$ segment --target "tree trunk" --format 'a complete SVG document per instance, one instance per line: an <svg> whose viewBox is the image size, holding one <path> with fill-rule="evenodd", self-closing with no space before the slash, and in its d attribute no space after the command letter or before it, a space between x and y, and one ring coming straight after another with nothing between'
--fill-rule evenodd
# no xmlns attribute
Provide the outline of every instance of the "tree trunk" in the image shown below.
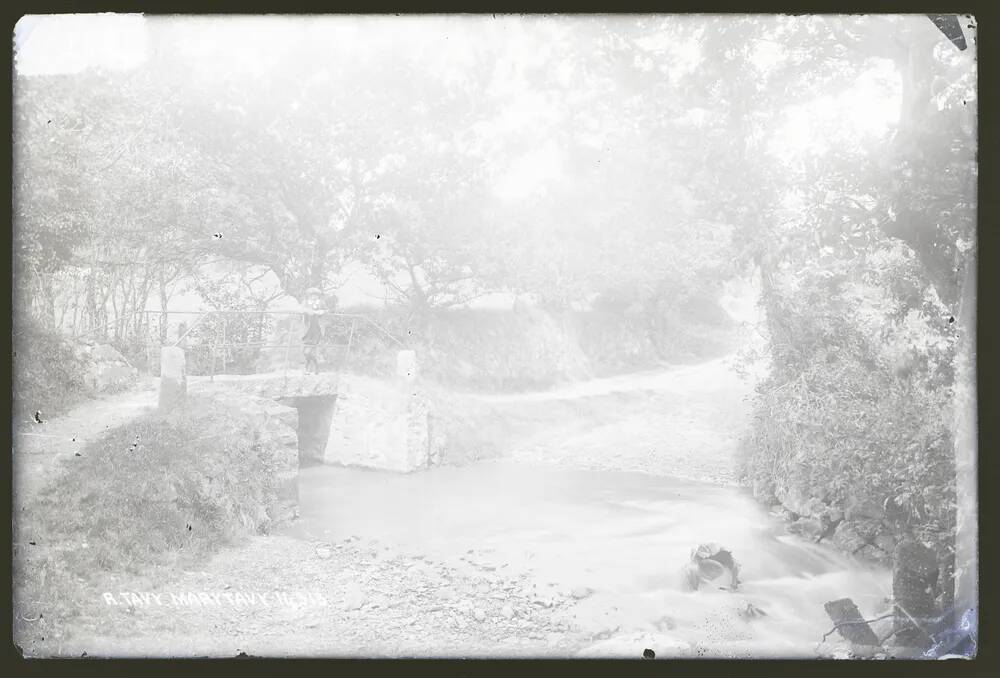
<svg viewBox="0 0 1000 678"><path fill-rule="evenodd" d="M938 582L939 572L936 553L917 541L908 540L900 543L893 554L893 573L892 588L894 604L894 621L895 643L903 647L925 649L930 646L931 640L928 629L933 629L938 612L935 605L934 592Z"/></svg>
<svg viewBox="0 0 1000 678"><path fill-rule="evenodd" d="M967 255L961 280L956 274L953 258L935 240L933 216L905 209L905 202L895 223L887 228L887 234L900 238L915 250L943 303L957 308L958 347L955 361L953 429L957 503L954 556L945 565L943 575L953 575L953 581L941 582L947 590L943 596L945 606L952 602L953 624L960 623L964 615L978 607L977 435L975 362L976 358L976 263L974 254ZM919 157L928 141L928 122L938 113L933 106L932 84L935 76L934 47L942 38L927 26L923 32L912 35L907 57L896 61L903 84L898 143L900 159Z"/></svg>
<svg viewBox="0 0 1000 678"><path fill-rule="evenodd" d="M159 287L159 295L161 310L159 334L161 345L165 345L167 340L168 314L167 310L169 301L169 297L167 291L167 282L163 271L161 270L158 277Z"/></svg>
<svg viewBox="0 0 1000 678"><path fill-rule="evenodd" d="M412 313L418 317L422 318L426 317L430 307L429 300L425 291L421 285L415 270L415 265L407 261L407 266L411 284L411 289L410 300Z"/></svg>
<svg viewBox="0 0 1000 678"><path fill-rule="evenodd" d="M938 171L928 165L924 157L927 146L935 143L933 125L939 113L934 105L933 83L940 65L934 56L934 48L942 36L928 20L927 26L913 30L906 36L908 47L894 60L903 84L897 137L894 142L894 158L900 173L906 168L912 174L897 179L899 187L895 201L896 217L882 224L883 233L906 243L916 254L928 278L942 301L949 306L957 302L959 280L954 275L951 249L942 246L938 223L939 215L920 207L920 192L934 189Z"/></svg>
<svg viewBox="0 0 1000 678"><path fill-rule="evenodd" d="M54 294L52 287L52 280L50 275L40 274L36 268L35 272L38 294L37 293L39 310L36 312L44 326L52 328L56 322Z"/></svg>

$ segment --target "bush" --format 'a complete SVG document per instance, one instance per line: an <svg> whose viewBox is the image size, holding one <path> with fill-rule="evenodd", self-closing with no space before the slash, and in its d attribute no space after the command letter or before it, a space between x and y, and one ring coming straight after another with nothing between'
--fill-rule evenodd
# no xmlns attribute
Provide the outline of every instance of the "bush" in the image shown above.
<svg viewBox="0 0 1000 678"><path fill-rule="evenodd" d="M30 418L36 410L41 410L45 416L54 416L64 413L92 395L85 381L87 363L76 355L70 341L57 330L46 328L30 317L21 317L15 322L13 336L13 414L17 419Z"/></svg>
<svg viewBox="0 0 1000 678"><path fill-rule="evenodd" d="M955 475L951 428L952 403L951 368L955 348L948 331L934 324L937 307L876 313L862 306L847 314L842 298L852 292L846 285L831 287L804 280L793 295L771 298L774 369L770 378L758 387L741 473L758 498L771 504L779 502L795 514L827 519L835 543L864 557L888 561L894 544L908 536L935 548L944 564L952 554L955 526Z"/></svg>
<svg viewBox="0 0 1000 678"><path fill-rule="evenodd" d="M771 504L778 500L799 515L817 515L830 508L846 513L858 505L885 506L887 501L898 507L898 515L885 523L883 531L897 538L908 534L947 551L954 528L955 487L951 437L946 417L950 412L946 393L940 390L929 391L893 380L890 375L862 368L848 360L836 358L833 364L819 360L798 379L779 388L772 383L764 385L755 408L749 443L750 452L743 475L757 496ZM818 499L822 506L809 509L809 500Z"/></svg>

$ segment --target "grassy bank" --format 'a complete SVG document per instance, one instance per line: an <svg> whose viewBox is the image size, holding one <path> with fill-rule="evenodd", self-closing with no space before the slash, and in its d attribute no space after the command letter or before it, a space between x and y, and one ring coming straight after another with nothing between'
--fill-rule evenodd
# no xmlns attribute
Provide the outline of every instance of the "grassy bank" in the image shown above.
<svg viewBox="0 0 1000 678"><path fill-rule="evenodd" d="M158 569L184 567L213 552L240 535L265 532L274 524L277 514L275 446L262 426L263 418L253 407L210 398L191 398L184 407L167 414L154 413L107 432L71 459L37 496L29 497L16 517L14 558L15 638L30 639L33 635L58 633L62 623L77 616L98 597L101 583L121 574L151 574Z"/></svg>

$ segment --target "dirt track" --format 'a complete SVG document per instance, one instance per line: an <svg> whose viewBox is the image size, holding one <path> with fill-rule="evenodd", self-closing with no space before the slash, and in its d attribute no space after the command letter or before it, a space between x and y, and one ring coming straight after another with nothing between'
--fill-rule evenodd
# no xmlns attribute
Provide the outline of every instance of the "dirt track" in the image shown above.
<svg viewBox="0 0 1000 678"><path fill-rule="evenodd" d="M728 358L675 369L664 369L596 380L540 393L481 397L522 417L535 417L538 423L535 433L512 444L510 458L526 463L601 470L632 471L723 484L735 484L735 459L739 437L745 427L751 386L731 371Z"/></svg>

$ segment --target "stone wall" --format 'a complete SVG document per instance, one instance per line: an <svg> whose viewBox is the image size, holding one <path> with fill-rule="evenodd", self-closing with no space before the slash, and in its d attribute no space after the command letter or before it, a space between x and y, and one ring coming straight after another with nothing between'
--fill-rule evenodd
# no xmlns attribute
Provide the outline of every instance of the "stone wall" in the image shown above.
<svg viewBox="0 0 1000 678"><path fill-rule="evenodd" d="M303 374L299 372L217 376L211 381L198 382L196 390L226 389L240 392L251 398L269 399L295 412L301 419L292 427L297 433L298 457L330 464L403 472L411 472L441 463L445 435L444 426L434 431L431 425L434 401L420 384L416 357L412 351L399 351L396 377L387 379L335 373Z"/></svg>
<svg viewBox="0 0 1000 678"><path fill-rule="evenodd" d="M262 409L264 416L263 428L267 437L266 443L272 447L276 463L275 479L279 513L276 520L283 522L298 517L299 497L298 477L299 471L299 458L297 428L298 424L298 412L295 408L262 398L254 398L255 403Z"/></svg>
<svg viewBox="0 0 1000 678"><path fill-rule="evenodd" d="M324 463L403 472L411 472L433 465L428 422L429 403L417 384L401 379L387 381L352 375L343 375L334 408L329 438L323 459Z"/></svg>
<svg viewBox="0 0 1000 678"><path fill-rule="evenodd" d="M300 466L298 433L299 413L296 407L237 387L231 383L205 384L193 390L224 398L227 402L236 403L241 410L260 417L260 437L258 444L271 451L274 465L274 486L277 494L278 510L276 521L283 522L298 516L299 498L298 479Z"/></svg>

